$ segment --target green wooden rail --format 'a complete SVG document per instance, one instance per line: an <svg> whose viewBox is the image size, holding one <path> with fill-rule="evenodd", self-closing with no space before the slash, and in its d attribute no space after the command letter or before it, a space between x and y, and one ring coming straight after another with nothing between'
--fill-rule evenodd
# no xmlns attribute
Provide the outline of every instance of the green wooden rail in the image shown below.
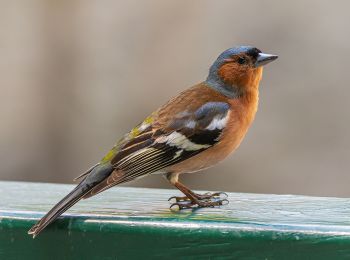
<svg viewBox="0 0 350 260"><path fill-rule="evenodd" d="M129 188L114 188L94 198L80 202L35 239L27 234L27 230L48 210L71 189L72 185L63 185L9 182L0 182L0 259L155 259L159 258L196 259L350 259L350 199L283 195L270 195L229 193L230 204L222 207L174 212L169 209L168 197L179 194L176 190Z"/></svg>

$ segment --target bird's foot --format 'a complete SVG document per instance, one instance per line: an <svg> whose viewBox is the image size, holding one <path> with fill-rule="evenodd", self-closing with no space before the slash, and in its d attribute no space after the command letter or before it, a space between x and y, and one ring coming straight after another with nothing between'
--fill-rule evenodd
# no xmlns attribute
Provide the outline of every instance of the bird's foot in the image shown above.
<svg viewBox="0 0 350 260"><path fill-rule="evenodd" d="M228 195L224 192L217 192L213 193L207 192L209 193L201 194L195 194L195 197L199 200L209 200L213 199L218 200L224 200L228 198Z"/></svg>
<svg viewBox="0 0 350 260"><path fill-rule="evenodd" d="M210 199L219 200L223 200L227 199L228 195L224 192L208 193L210 192L204 194L200 194L194 193L194 197L198 200L212 200ZM168 201L175 199L176 202L182 202L191 201L191 199L186 196L173 196L169 198Z"/></svg>
<svg viewBox="0 0 350 260"><path fill-rule="evenodd" d="M171 205L169 209L172 209L177 206L179 210L193 208L215 207L216 206L226 205L230 202L227 199L227 194L223 192L219 192L215 193L207 193L202 195L198 194L195 194L195 196L196 200L191 200L190 198L186 197L171 197L169 200L175 199L177 201Z"/></svg>
<svg viewBox="0 0 350 260"><path fill-rule="evenodd" d="M186 209L200 208L211 207L219 206L224 205L226 205L230 202L226 199L222 199L224 200L209 200L194 202L190 201L190 200L182 202L176 202L171 205L170 208L171 209L175 208L177 206L179 210Z"/></svg>

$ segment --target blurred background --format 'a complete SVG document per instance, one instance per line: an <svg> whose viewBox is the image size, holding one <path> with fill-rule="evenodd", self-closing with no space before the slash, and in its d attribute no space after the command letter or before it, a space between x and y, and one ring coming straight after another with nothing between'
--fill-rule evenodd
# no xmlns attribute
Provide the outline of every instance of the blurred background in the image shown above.
<svg viewBox="0 0 350 260"><path fill-rule="evenodd" d="M169 1L96 1L2 0L0 6L0 180L8 180L71 183L72 179L100 159L120 137L170 98L186 88L205 79L210 65L223 50L236 45L253 45L268 53L278 54L280 59L266 67L261 87L259 112L253 125L238 151L223 163L202 173L183 176L183 182L196 189L219 190L243 192L316 195L321 196L350 196L350 87L348 82L350 53L349 13L350 1L344 1L194 1L183 0ZM153 176L125 185L170 188L167 182L159 176Z"/></svg>

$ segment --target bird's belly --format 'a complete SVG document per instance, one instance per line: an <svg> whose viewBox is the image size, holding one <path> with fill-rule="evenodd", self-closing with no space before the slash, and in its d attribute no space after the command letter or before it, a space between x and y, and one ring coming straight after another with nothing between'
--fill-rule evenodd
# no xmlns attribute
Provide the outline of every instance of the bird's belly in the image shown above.
<svg viewBox="0 0 350 260"><path fill-rule="evenodd" d="M177 164L172 166L167 169L168 172L189 173L199 171L211 167L225 159L231 153L238 148L246 133L248 129L248 124L247 126L243 125L238 126L237 124L233 127L229 128L229 130L223 132L222 140L212 147L189 159Z"/></svg>

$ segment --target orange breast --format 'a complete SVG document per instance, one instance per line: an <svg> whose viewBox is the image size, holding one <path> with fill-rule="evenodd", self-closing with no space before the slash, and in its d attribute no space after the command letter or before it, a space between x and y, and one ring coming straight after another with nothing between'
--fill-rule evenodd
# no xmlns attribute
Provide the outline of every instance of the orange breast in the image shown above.
<svg viewBox="0 0 350 260"><path fill-rule="evenodd" d="M193 172L213 166L224 159L236 149L237 149L247 132L249 127L254 119L257 110L258 102L258 90L254 90L241 98L237 99L232 99L228 101L231 106L231 110L229 113L229 121L222 134L220 142L207 150L189 159L171 167L168 170L172 172L185 173Z"/></svg>

